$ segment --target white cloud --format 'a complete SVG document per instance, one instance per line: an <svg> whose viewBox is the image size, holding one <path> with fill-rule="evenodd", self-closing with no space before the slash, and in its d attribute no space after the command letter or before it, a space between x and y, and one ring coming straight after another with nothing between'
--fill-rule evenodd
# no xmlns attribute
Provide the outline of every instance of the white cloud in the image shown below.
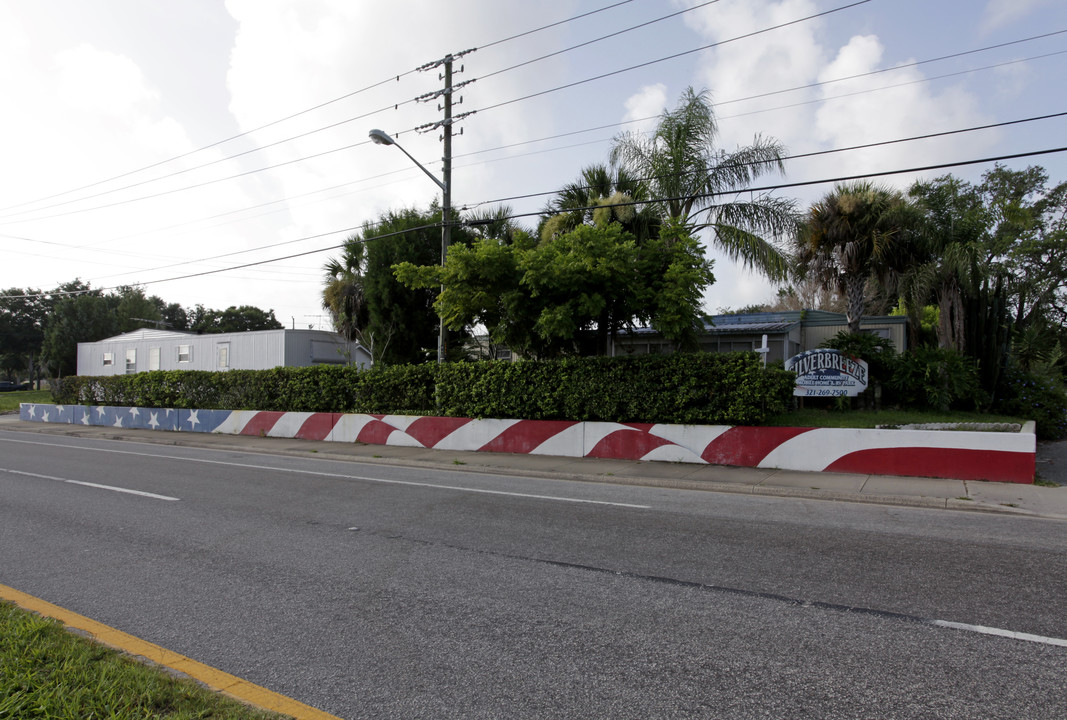
<svg viewBox="0 0 1067 720"><path fill-rule="evenodd" d="M720 123L722 146L729 149L750 142L756 132L781 140L790 154L842 148L976 125L989 119L976 97L958 85L928 84L921 70L915 67L844 81L836 80L885 68L886 50L877 34L853 35L843 46L834 48L825 33L823 19L797 24L713 49L704 58L696 77L712 90ZM995 132L978 137L953 136L923 143L906 143L788 162L788 181L807 181L971 158L997 141ZM720 41L810 15L821 9L809 0L729 0L693 13L689 22L709 40ZM728 259L717 256L717 282L707 300L710 307L738 307L772 297L772 286L759 276L737 269ZM831 188L824 185L788 191L804 206ZM879 181L904 189L912 178L896 176ZM738 102L731 101L772 92L776 94ZM899 58L888 64L907 65L911 59ZM803 88L789 92L776 92L791 88Z"/></svg>
<svg viewBox="0 0 1067 720"><path fill-rule="evenodd" d="M1044 6L1050 6L1054 4L1054 0L989 0L984 11L982 26L984 31L988 32L1003 26L1011 24L1023 18L1032 12Z"/></svg>
<svg viewBox="0 0 1067 720"><path fill-rule="evenodd" d="M627 131L644 132L656 128L657 118L672 102L667 95L667 87L662 82L654 85L645 86L636 94L627 99L625 103L625 113L623 117L623 122L639 121L626 126Z"/></svg>

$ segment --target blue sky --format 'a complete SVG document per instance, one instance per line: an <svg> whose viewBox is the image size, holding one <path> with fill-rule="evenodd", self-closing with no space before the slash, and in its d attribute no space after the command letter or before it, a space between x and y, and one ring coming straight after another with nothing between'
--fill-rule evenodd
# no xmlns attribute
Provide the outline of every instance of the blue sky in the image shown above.
<svg viewBox="0 0 1067 720"><path fill-rule="evenodd" d="M320 301L321 268L331 251L183 280L173 278L337 246L353 228L392 208L427 205L438 191L400 152L365 142L372 127L392 133L419 160L437 173L442 150L436 134L418 135L409 129L440 118L435 105L408 102L440 86L435 72L409 73L417 66L472 47L456 80L472 80L457 111L475 111L454 143L453 203L461 207L556 190L591 163L605 162L615 133L649 128L648 118L675 104L685 87L707 88L717 104L723 149L749 143L756 133L779 138L794 155L1067 111L1067 32L934 62L927 60L1067 29L1067 4L1051 0L874 0L853 5L847 0L721 0L711 3L634 0L606 9L614 0L523 2L484 0L366 2L362 0L186 0L181 3L145 3L138 0L0 0L0 248L0 287L50 287L78 277L104 288L136 282L168 301L219 307L244 303L272 309L285 325L325 327ZM789 162L783 182L804 182L1067 146L1067 119L1055 119ZM771 299L775 290L760 277L716 256L716 283L705 300L709 312ZM1055 183L1067 179L1067 157L1063 153L1007 162L1009 166L1043 165ZM782 191L804 206L831 188L816 184ZM517 214L538 211L548 195L507 202ZM249 134L251 130L353 92L352 96ZM504 42L511 36L592 11L590 16ZM974 165L950 171L973 181L990 165ZM741 39L737 37L819 13L826 15ZM880 181L904 189L915 175L896 175ZM719 46L661 62L657 60L714 43ZM617 32L617 36L572 51L567 48ZM845 81L819 83L890 68L898 69ZM629 31L634 26L684 10L688 12ZM496 72L556 52L518 69Z"/></svg>

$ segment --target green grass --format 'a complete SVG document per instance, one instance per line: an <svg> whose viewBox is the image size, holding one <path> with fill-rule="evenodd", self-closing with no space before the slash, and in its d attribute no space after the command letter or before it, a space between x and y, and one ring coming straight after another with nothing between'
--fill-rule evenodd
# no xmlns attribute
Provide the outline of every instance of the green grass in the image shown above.
<svg viewBox="0 0 1067 720"><path fill-rule="evenodd" d="M194 720L280 720L283 716L254 709L205 688L190 680L179 680L156 668L139 663L113 650L66 631L61 623L23 610L9 603L0 602L0 720Z"/></svg>
<svg viewBox="0 0 1067 720"><path fill-rule="evenodd" d="M52 403L51 391L47 390L31 390L27 391L6 392L0 393L0 412L18 410L20 403Z"/></svg>
<svg viewBox="0 0 1067 720"><path fill-rule="evenodd" d="M802 409L770 417L765 424L769 426L796 427L871 428L879 425L899 425L919 423L1016 423L1021 424L1025 421L1016 417L974 412L951 411L946 413L893 410L872 411L862 410L839 411L823 409Z"/></svg>

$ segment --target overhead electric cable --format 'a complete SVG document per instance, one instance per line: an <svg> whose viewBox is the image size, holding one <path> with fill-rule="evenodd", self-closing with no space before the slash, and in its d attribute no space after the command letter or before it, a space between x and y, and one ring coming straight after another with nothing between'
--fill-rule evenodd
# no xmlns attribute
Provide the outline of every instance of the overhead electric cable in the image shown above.
<svg viewBox="0 0 1067 720"><path fill-rule="evenodd" d="M1067 111L1061 112L958 129L889 140L785 156L780 159L785 161L838 153L946 136L995 128L1062 117L1067 117ZM482 201L465 206L463 210L481 206L554 195L558 194L559 190L544 192L534 193ZM661 179L661 175L643 178L634 178L640 182ZM580 186L584 189L591 189L590 186ZM471 167L478 163L460 167ZM754 161L746 164L760 164Z"/></svg>
<svg viewBox="0 0 1067 720"><path fill-rule="evenodd" d="M391 103L383 107L273 142L210 161L119 187L112 188L90 195L85 195L66 201L2 216L4 218L42 211L123 191L191 172L254 153L344 125L418 101L422 98L414 98L398 103ZM514 65L477 78L484 79L613 37L660 22L720 1L708 0L701 4L673 13L573 46ZM150 166L86 186L31 202L40 202L84 189L89 188L167 163L199 151L190 152ZM281 122L356 94L351 93L342 97L242 134L228 139L231 140ZM32 203L22 203L2 210L14 209ZM206 149L228 141L224 140L200 149ZM378 86L374 85L363 90Z"/></svg>
<svg viewBox="0 0 1067 720"><path fill-rule="evenodd" d="M869 172L810 181L804 181L697 194L693 197L707 198L731 194L778 191L782 189L843 182L853 180L930 171L1067 152L1067 146L1034 151L885 171ZM345 243L266 260L247 263L222 269L213 270L138 283L144 286L222 273L311 255L344 247ZM636 201L620 202L574 209L579 210L590 210L605 207L624 207L687 199L682 197L668 197ZM11 295L0 295L0 300L82 294L118 289L121 285L110 288L99 288L88 291ZM362 239L364 243L417 231L440 228L442 223L438 222ZM366 225L350 227L301 239L302 240L360 230ZM513 219L539 216L541 212L514 213L500 219Z"/></svg>
<svg viewBox="0 0 1067 720"><path fill-rule="evenodd" d="M371 140L365 140L360 142L334 149L286 161L272 165L190 185L146 195L87 208L76 209L41 217L31 218L20 220L9 219L15 216L8 216L0 220L0 225L6 225L83 213L114 207L173 194L247 176L261 172L332 154L364 145L371 144ZM79 201L78 200L62 202L53 208Z"/></svg>
<svg viewBox="0 0 1067 720"><path fill-rule="evenodd" d="M776 91L772 91L742 98L737 98L729 100L712 103L715 107L782 93L803 89L807 89L837 82L869 76L930 63L977 53L1022 43L1066 33L1067 30L1058 30L1052 32L997 44L955 53L893 67L879 69L865 73L856 74L840 78L836 78L828 80ZM944 75L896 84L879 88L868 89L851 93L825 98L755 111L729 116L720 117L720 119L727 119L766 112L778 109L784 109L850 96L858 94L886 89L935 80L962 74L1000 67L1011 64L1019 63L1063 53L1051 53L993 65L961 71ZM122 188L118 188L94 195L84 197L47 207L6 216L5 219L30 212L36 212L84 200L90 199L121 190L130 189L137 186L197 169L222 162L229 158L223 158L206 164L183 170L162 177L133 184ZM357 146L355 145L349 145L291 161L275 165L268 166L236 175L225 177L199 184L172 190L162 194L200 187L211 182L220 182L232 179L256 172L272 169L305 159L313 159L334 152L339 152ZM316 132L350 122L351 120L366 117L379 111L374 111L358 117L336 123L332 125L305 133L285 140L281 140L263 147L265 148L280 144L292 139L296 139ZM140 198L136 198L122 202L132 202L143 199L149 199L160 196L156 194ZM637 122L653 118L646 118L641 120L628 121L625 123L617 123L613 126L617 126L629 123ZM231 157L230 158L237 157L257 151L255 150L250 150ZM99 206L105 208L114 206L114 204ZM30 218L30 220L42 219L40 218ZM593 128L598 129L611 126L601 126L601 128ZM565 135L553 136L551 137L561 137ZM710 2L715 2L718 0L710 0ZM576 131L576 133L585 131ZM10 224L4 223L0 222L0 224Z"/></svg>
<svg viewBox="0 0 1067 720"><path fill-rule="evenodd" d="M1010 61L933 76L910 81L861 90L812 100L804 101L726 116L722 116L718 119L730 119L814 104L875 92L926 83L951 77L955 77L981 71L999 68L1045 58L1067 54L1067 50L1063 50Z"/></svg>
<svg viewBox="0 0 1067 720"><path fill-rule="evenodd" d="M633 2L633 0L622 0L622 1L562 20L520 33L486 44L479 45L479 49L485 49L542 31L548 29L559 26L572 21L580 19Z"/></svg>
<svg viewBox="0 0 1067 720"><path fill-rule="evenodd" d="M174 171L165 175L110 189L43 207L0 216L4 219L21 215L64 206L120 192L181 175L225 162L317 133L368 117L395 106L390 104L388 107L366 113L297 135L198 165ZM357 146L350 145L341 148L310 156L301 159L309 159L333 152L337 152ZM412 99L398 104L403 105L416 101ZM241 175L237 175L221 179L233 179Z"/></svg>
<svg viewBox="0 0 1067 720"><path fill-rule="evenodd" d="M591 82L692 54L698 52L801 23L848 9L870 2L872 0L859 0L850 4L842 6L745 34L660 58L599 75L494 104L481 109L476 112L483 112L562 90L567 89Z"/></svg>
<svg viewBox="0 0 1067 720"><path fill-rule="evenodd" d="M818 180L771 185L762 187L742 188L734 190L696 194L695 197L705 198L731 194L761 192L769 192L787 188L836 183L867 178L920 172L1031 157L1063 152L1067 152L1067 146L1063 147L970 160L936 164L918 167L858 174ZM221 270L214 270L140 283L142 285L149 285L199 277L271 263L338 249L345 245L338 245L267 260L248 263ZM578 210L586 209L591 210L604 207L621 207L642 205L657 202L664 202L687 199L680 197L669 197L638 201L621 202L573 209ZM363 244L393 236L422 230L440 228L441 222L372 237L360 239ZM515 219L525 217L540 216L538 212L512 214L500 219ZM359 228L348 228L330 233L350 232ZM5 296L9 297L32 297L30 296Z"/></svg>
<svg viewBox="0 0 1067 720"><path fill-rule="evenodd" d="M1067 112L1060 112L939 132L844 147L785 156L783 160L793 160L888 145L959 134L1063 117L1067 116ZM176 225L148 231L152 233L218 218L227 215L254 209L357 183L381 178L390 175L405 172L405 170L397 170L351 182L341 184L291 197L273 201ZM549 191L476 202L465 205L464 210L480 206L553 195L557 194L559 190ZM296 240L277 243L211 257L203 260L215 259L299 242L305 239L315 239L323 235L316 235ZM149 271L163 269L198 262L194 260L149 269ZM93 245L65 245L61 243L51 243L70 249L83 249ZM467 154L462 157L493 151L502 148L492 148L485 150ZM586 131L577 131L543 139L551 139ZM473 163L461 166L457 169L472 167L485 163ZM509 161L524 155L504 157ZM135 233L126 237L135 237L146 233ZM638 178L646 181L658 178ZM592 142L602 142L607 140L598 140ZM592 129L603 129L610 126ZM6 235L15 238L19 236ZM35 240L35 242L49 242Z"/></svg>
<svg viewBox="0 0 1067 720"><path fill-rule="evenodd" d="M488 110L593 81L689 54L810 20L864 4L872 0L859 0L850 4L790 21L698 48L572 83L493 105L483 109ZM77 210L56 214L59 216L73 214L112 207L123 204L157 197L218 182L234 179L250 174L325 155L369 143L369 140L359 143L267 167L185 187L86 209ZM44 208L14 214L19 215L65 205L80 201L78 200L68 201ZM9 215L0 221L0 225L16 222L8 219L15 216ZM38 220L43 218L30 218L30 220Z"/></svg>
<svg viewBox="0 0 1067 720"><path fill-rule="evenodd" d="M211 143L181 154L154 163L85 185L48 196L0 208L0 212L46 201L146 171L241 138L293 119L336 103L418 72L419 67L399 74L391 75L385 79L364 87L256 127ZM483 45L480 47L487 48L609 10L634 1L623 0L612 4ZM413 100L409 100L398 104L407 104Z"/></svg>
<svg viewBox="0 0 1067 720"><path fill-rule="evenodd" d="M483 80L562 54L606 40L639 29L644 28L665 20L693 11L720 1L721 0L707 0L700 4L666 15L605 35L550 53L506 67L490 73L479 76L478 80Z"/></svg>
<svg viewBox="0 0 1067 720"><path fill-rule="evenodd" d="M799 90L810 89L834 83L905 69L979 53L1067 33L1067 29L1059 30L1016 40L954 53L924 60L912 62L894 66L832 79L754 95L713 103L714 106L726 105ZM1041 55L1036 57L1047 57L1047 55Z"/></svg>

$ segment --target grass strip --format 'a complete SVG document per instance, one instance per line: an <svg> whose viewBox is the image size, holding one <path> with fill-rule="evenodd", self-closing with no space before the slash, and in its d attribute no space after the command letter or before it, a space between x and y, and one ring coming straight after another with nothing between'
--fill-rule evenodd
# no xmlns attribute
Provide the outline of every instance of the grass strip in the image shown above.
<svg viewBox="0 0 1067 720"><path fill-rule="evenodd" d="M281 720L284 716L255 709L205 688L189 679L175 678L158 668L141 663L114 650L68 632L61 623L21 609L8 602L0 602L0 720L222 720Z"/></svg>
<svg viewBox="0 0 1067 720"><path fill-rule="evenodd" d="M16 411L19 410L20 403L52 403L52 396L50 390L31 390L28 391L0 392L0 412Z"/></svg>

